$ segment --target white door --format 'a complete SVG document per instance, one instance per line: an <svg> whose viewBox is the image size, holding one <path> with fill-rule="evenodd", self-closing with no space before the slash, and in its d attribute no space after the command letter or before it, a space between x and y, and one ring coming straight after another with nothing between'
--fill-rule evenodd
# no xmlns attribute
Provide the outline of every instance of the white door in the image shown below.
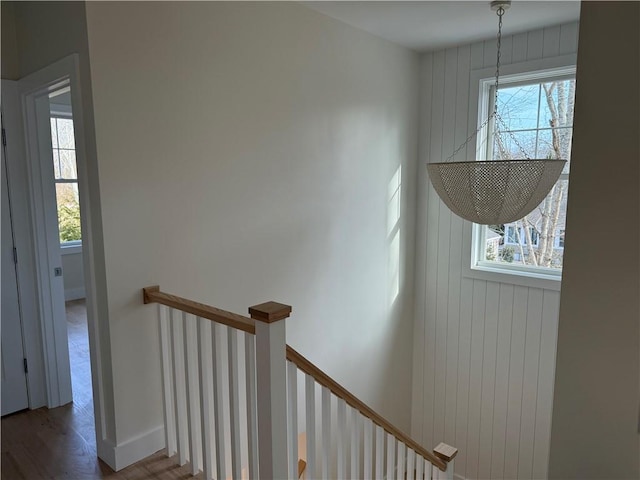
<svg viewBox="0 0 640 480"><path fill-rule="evenodd" d="M21 319L21 314L14 253L14 242L8 186L7 166L5 160L5 148L4 140L1 151L2 175L2 182L0 188L2 190L1 209L1 255L0 259L2 272L1 281L1 383L0 387L1 395L1 414L5 415L28 407L28 400Z"/></svg>

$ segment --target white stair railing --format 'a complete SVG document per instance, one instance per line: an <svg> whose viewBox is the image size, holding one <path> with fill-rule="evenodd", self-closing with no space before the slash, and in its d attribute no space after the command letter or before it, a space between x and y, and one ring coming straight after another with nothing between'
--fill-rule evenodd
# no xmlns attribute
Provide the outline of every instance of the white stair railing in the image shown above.
<svg viewBox="0 0 640 480"><path fill-rule="evenodd" d="M188 464L193 475L203 472L204 480L249 479L298 479L304 470L304 479L402 479L428 480L453 479L453 460L458 450L442 443L432 451L428 451L375 412L286 344L285 319L290 316L291 306L269 302L249 308L249 318L166 293L155 286L143 289L144 303L158 303L165 432L167 454L180 465ZM306 455L301 455L298 443L300 431L304 433ZM299 419L304 419L304 429L299 428Z"/></svg>
<svg viewBox="0 0 640 480"><path fill-rule="evenodd" d="M289 449L293 448L294 443L291 433L299 431L297 411L304 411L307 465L304 479L408 479L425 480L453 479L453 460L458 450L441 442L432 452L425 449L363 403L288 345L287 350L289 442ZM304 396L297 388L299 378L304 378ZM318 412L317 399L321 399L322 408Z"/></svg>

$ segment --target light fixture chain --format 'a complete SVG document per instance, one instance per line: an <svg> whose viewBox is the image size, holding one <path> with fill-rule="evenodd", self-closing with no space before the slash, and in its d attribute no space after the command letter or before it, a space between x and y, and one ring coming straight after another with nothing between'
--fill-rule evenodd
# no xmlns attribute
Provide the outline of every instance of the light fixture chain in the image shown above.
<svg viewBox="0 0 640 480"><path fill-rule="evenodd" d="M478 128L478 129L471 134L444 162L448 162L454 158L458 152L468 145L471 140L485 127L487 126L491 119L493 115L492 115L484 121Z"/></svg>
<svg viewBox="0 0 640 480"><path fill-rule="evenodd" d="M496 68L495 79L494 102L494 115L496 115L498 110L498 98L499 76L500 71L501 49L502 25L503 16L505 12L504 8L500 6L497 11L497 13L499 20L498 24L497 45L497 53Z"/></svg>
<svg viewBox="0 0 640 480"><path fill-rule="evenodd" d="M527 152L514 134L508 127L505 122L500 115L496 112L493 113L498 123L501 124L504 129L519 149L520 151L527 160L531 159ZM496 130L495 135L499 135L501 133L500 126L496 124Z"/></svg>
<svg viewBox="0 0 640 480"><path fill-rule="evenodd" d="M493 113L488 120L493 116L497 121L494 135L498 135L501 133L500 126L501 125L519 149L526 159L530 159L529 155L513 133L508 127L498 112L498 100L499 80L501 61L501 42L502 32L503 16L505 12L504 8L501 6L497 8L497 13L499 20L498 24L497 45L497 53L494 94L494 108Z"/></svg>

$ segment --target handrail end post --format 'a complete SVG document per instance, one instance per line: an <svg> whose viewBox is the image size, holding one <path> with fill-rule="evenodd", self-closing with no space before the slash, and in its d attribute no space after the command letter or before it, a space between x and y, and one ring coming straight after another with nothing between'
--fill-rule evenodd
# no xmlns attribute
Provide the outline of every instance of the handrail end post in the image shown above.
<svg viewBox="0 0 640 480"><path fill-rule="evenodd" d="M453 468L453 460L458 453L458 449L457 448L441 442L433 449L433 454L445 464L445 470L440 469L450 474L449 467Z"/></svg>
<svg viewBox="0 0 640 480"><path fill-rule="evenodd" d="M278 303L273 301L269 301L261 304L252 306L248 310L250 315L253 319L267 323L272 323L289 317L293 308L289 305Z"/></svg>
<svg viewBox="0 0 640 480"><path fill-rule="evenodd" d="M153 303L153 301L151 298L151 294L154 293L161 291L159 285L152 285L154 286L145 287L142 289L143 293L143 303L146 304Z"/></svg>
<svg viewBox="0 0 640 480"><path fill-rule="evenodd" d="M256 363L258 457L260 478L272 480L287 478L288 469L287 460L287 419L286 332L285 319L290 316L292 306L271 302L267 302L249 308L250 315L255 321Z"/></svg>

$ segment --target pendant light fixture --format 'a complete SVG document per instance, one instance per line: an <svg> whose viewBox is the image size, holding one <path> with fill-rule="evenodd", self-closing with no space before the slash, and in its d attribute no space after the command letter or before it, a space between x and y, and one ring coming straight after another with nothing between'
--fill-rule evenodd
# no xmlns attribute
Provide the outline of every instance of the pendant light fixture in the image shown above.
<svg viewBox="0 0 640 480"><path fill-rule="evenodd" d="M496 11L498 18L497 52L494 106L493 111L477 130L444 162L427 164L427 168L431 182L438 195L451 211L462 218L478 224L497 225L513 222L522 218L538 206L548 194L558 179L567 160L547 159L531 159L498 113L498 96L502 27L502 18L505 12L510 7L511 1L499 0L491 2L491 8ZM493 121L495 135L499 135L502 126L522 153L524 158L517 159L478 161L451 161L457 153L467 145L484 127L488 126Z"/></svg>

